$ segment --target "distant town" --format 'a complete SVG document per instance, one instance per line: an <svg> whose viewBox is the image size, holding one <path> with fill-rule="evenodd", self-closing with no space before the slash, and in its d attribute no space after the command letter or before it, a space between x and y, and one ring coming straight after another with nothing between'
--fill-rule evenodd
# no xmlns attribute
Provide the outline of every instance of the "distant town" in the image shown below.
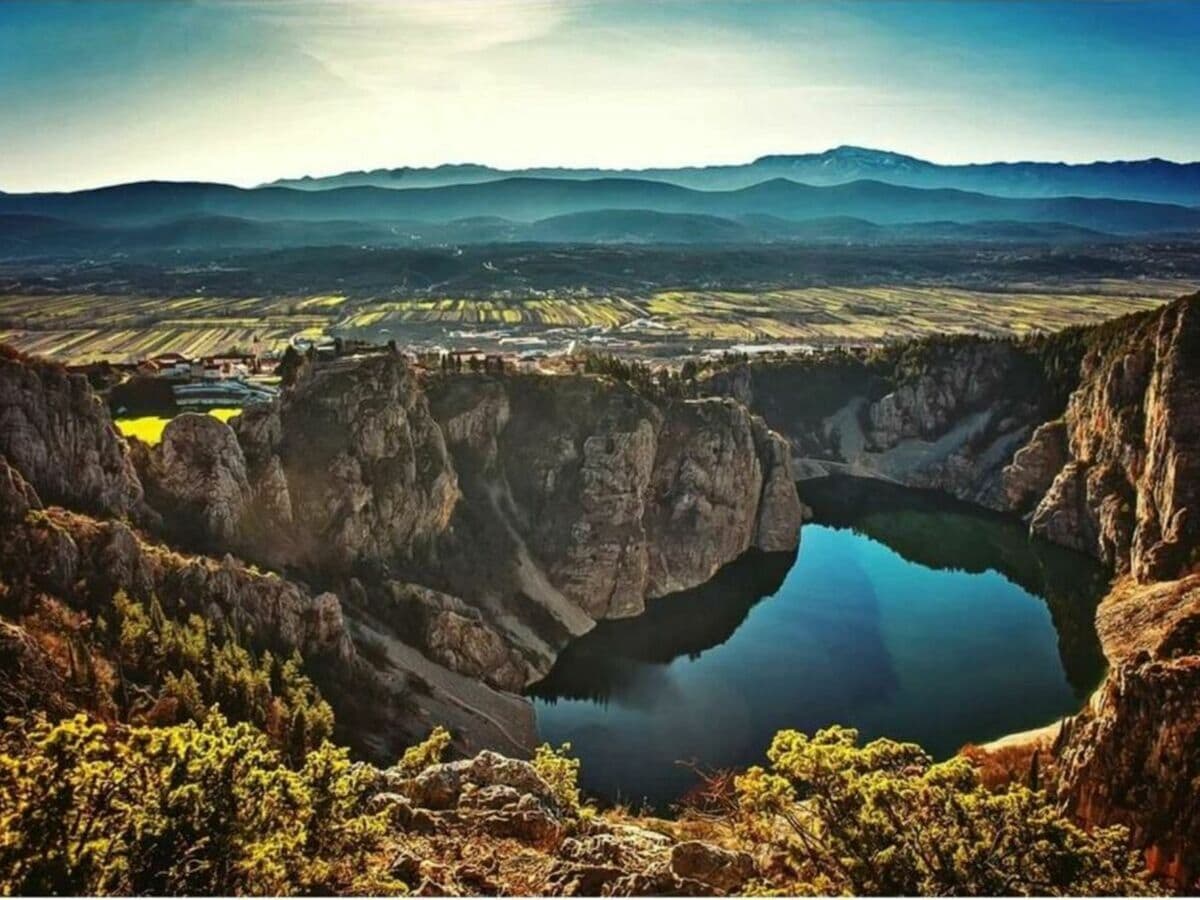
<svg viewBox="0 0 1200 900"><path fill-rule="evenodd" d="M234 351L204 356L190 356L176 352L161 353L134 361L97 361L67 365L68 371L85 375L94 387L107 395L114 415L121 416L143 413L163 413L238 408L273 400L278 394L287 358L329 360L389 352L401 355L414 370L429 372L483 372L495 374L520 371L562 372L580 369L583 362L572 355L491 352L477 347L400 349L393 340L385 344L336 338L313 341L296 337L283 353Z"/></svg>

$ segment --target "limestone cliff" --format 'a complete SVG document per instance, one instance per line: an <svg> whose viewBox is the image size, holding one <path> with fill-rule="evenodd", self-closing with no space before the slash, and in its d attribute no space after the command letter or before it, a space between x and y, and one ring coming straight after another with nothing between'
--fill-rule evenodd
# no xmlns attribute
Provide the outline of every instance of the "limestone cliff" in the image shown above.
<svg viewBox="0 0 1200 900"><path fill-rule="evenodd" d="M326 578L373 566L389 567L426 558L427 548L447 526L460 493L440 428L430 414L427 399L408 370L389 357L377 357L362 363L344 360L305 368L297 384L276 403L252 408L236 421L237 440L230 449L240 447L250 477L252 521L245 523L239 543L258 558L276 567L291 567Z"/></svg>
<svg viewBox="0 0 1200 900"><path fill-rule="evenodd" d="M169 421L159 445L150 448L136 439L130 439L131 456L141 476L149 504L164 515L164 525L175 539L217 549L229 547L236 537L250 494L243 457L233 432L217 419L205 414L185 413Z"/></svg>
<svg viewBox="0 0 1200 900"><path fill-rule="evenodd" d="M797 545L800 512L785 442L735 401L666 401L603 378L417 374L395 355L382 354L303 366L279 402L249 409L229 426L202 414L175 417L156 446L122 441L85 381L38 362L6 357L0 370L3 431L0 480L6 522L0 583L50 594L77 608L119 589L142 601L156 596L173 615L195 612L233 627L255 645L302 652L317 667L349 741L384 758L437 722L453 725L463 751L488 745L519 753L534 742L529 704L511 694L546 672L565 643L603 618L638 614L647 599L701 583L748 548L783 549Z"/></svg>
<svg viewBox="0 0 1200 900"><path fill-rule="evenodd" d="M1033 533L1086 552L1117 572L1129 571L1142 582L1179 576L1195 568L1200 536L1200 344L1200 295L1188 296L1156 311L1057 334L1010 341L969 338L932 339L858 358L845 354L758 363L710 376L706 389L748 397L770 426L788 436L801 478L843 473L880 477L913 486L938 488L966 500L1027 516Z"/></svg>
<svg viewBox="0 0 1200 900"><path fill-rule="evenodd" d="M844 353L750 364L737 373L719 371L704 382L703 388L724 395L749 396L751 409L762 414L769 426L788 436L800 478L842 474L880 477L913 486L936 488L962 499L1002 509L1001 470L1047 416L1048 395L1039 384L1038 362L1026 347L1010 342L964 337L928 340L858 358Z"/></svg>
<svg viewBox="0 0 1200 900"><path fill-rule="evenodd" d="M142 499L142 486L103 403L96 397L83 375L73 375L57 364L22 357L0 346L0 451L47 502L56 502L107 515L124 516L135 510Z"/></svg>
<svg viewBox="0 0 1200 900"><path fill-rule="evenodd" d="M592 376L415 375L400 358L387 354L306 366L279 403L249 409L232 427L183 415L167 426L161 446L136 455L152 501L170 534L196 536L200 546L232 546L248 559L293 573L341 593L358 613L456 671L513 690L546 672L564 643L602 618L637 615L648 599L700 584L747 549L788 550L796 545L800 513L785 442L737 402L714 399L670 402L643 396L624 384Z"/></svg>
<svg viewBox="0 0 1200 900"><path fill-rule="evenodd" d="M1166 308L1154 316L1141 319L1091 349L1084 358L1078 388L1072 395L1064 415L1068 459L1032 513L1032 531L1087 551L1118 571L1130 571L1142 582L1184 575L1200 560L1200 296L1193 295Z"/></svg>
<svg viewBox="0 0 1200 900"><path fill-rule="evenodd" d="M1081 713L1063 724L1054 747L1055 787L1065 808L1087 824L1123 824L1130 827L1136 844L1146 848L1150 868L1186 887L1200 877L1200 795L1195 788L1200 781L1200 577L1145 586L1122 582L1101 607L1097 624L1113 669L1105 683Z"/></svg>

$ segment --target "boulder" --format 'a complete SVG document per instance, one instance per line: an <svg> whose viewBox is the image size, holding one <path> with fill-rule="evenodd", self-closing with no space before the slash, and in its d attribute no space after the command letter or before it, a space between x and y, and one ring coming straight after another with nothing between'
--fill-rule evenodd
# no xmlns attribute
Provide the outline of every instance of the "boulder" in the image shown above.
<svg viewBox="0 0 1200 900"><path fill-rule="evenodd" d="M251 493L244 456L233 430L226 424L207 414L185 413L172 419L164 430L160 444L141 457L142 465L140 473L146 486L149 503L169 522L175 537L190 543L212 547L229 547L237 541L242 516Z"/></svg>
<svg viewBox="0 0 1200 900"><path fill-rule="evenodd" d="M747 853L727 850L706 842L694 841L682 841L671 848L670 865L672 873L682 879L699 881L723 893L730 893L754 876L755 870L753 860Z"/></svg>
<svg viewBox="0 0 1200 900"><path fill-rule="evenodd" d="M559 810L551 788L541 777L531 763L507 757L492 751L484 751L472 758L429 766L415 776L408 776L396 768L384 773L392 789L407 796L415 806L433 810L451 809L457 807L464 792L497 787L503 787L511 790L497 795L519 798L523 795L531 795L541 804L554 812Z"/></svg>
<svg viewBox="0 0 1200 900"><path fill-rule="evenodd" d="M1050 489L1056 477L1068 462L1067 430L1065 422L1060 419L1041 424L1033 433L1028 443L1015 453L1011 463L1001 472L1005 508L1021 514L1028 512Z"/></svg>

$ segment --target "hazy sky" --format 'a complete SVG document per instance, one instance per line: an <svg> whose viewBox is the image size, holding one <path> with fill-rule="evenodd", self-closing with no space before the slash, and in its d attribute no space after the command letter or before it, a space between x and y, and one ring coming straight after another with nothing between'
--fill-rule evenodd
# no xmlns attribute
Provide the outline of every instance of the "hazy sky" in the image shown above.
<svg viewBox="0 0 1200 900"><path fill-rule="evenodd" d="M139 179L218 180L247 185L279 177L367 168L472 161L501 165L642 166L746 161L762 154L813 151L847 143L904 151L942 162L1006 159L1200 158L1200 2L867 2L650 2L547 0L172 0L72 2L0 0L0 190L68 189Z"/></svg>

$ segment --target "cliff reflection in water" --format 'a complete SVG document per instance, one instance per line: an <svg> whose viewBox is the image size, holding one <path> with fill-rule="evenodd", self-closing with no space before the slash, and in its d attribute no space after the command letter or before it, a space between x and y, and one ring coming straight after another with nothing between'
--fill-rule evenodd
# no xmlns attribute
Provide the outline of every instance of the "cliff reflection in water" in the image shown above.
<svg viewBox="0 0 1200 900"><path fill-rule="evenodd" d="M1109 579L1100 564L1085 555L1041 539L1030 538L1027 527L1020 520L950 498L937 492L917 490L873 479L836 476L801 483L802 499L812 508L815 522L841 528L848 528L884 544L911 562L930 568L971 573L995 572L1046 602L1058 637L1058 647L1065 675L1082 699L1098 685L1106 666L1094 624L1096 607L1108 589Z"/></svg>
<svg viewBox="0 0 1200 900"><path fill-rule="evenodd" d="M642 617L602 623L566 648L551 673L531 690L542 738L553 743L570 741L583 762L584 786L603 798L645 799L662 809L694 784L694 774L677 762L692 759L706 767L744 766L759 761L774 732L789 727L811 732L834 722L857 727L866 739L884 735L919 742L938 757L950 756L964 744L1034 727L1073 712L1104 673L1092 616L1105 581L1097 566L1070 551L1028 540L1021 523L933 495L852 479L802 483L801 494L815 510L816 520L804 526L798 555L747 554L698 589L651 601Z"/></svg>
<svg viewBox="0 0 1200 900"><path fill-rule="evenodd" d="M655 671L678 657L694 658L709 648L723 644L742 624L753 606L779 589L795 558L795 553L765 554L753 551L721 569L711 581L701 587L650 601L644 614L636 618L601 622L591 633L565 647L553 670L530 690L531 695L545 699L565 698L606 703L613 695L636 697L641 682L654 679Z"/></svg>

